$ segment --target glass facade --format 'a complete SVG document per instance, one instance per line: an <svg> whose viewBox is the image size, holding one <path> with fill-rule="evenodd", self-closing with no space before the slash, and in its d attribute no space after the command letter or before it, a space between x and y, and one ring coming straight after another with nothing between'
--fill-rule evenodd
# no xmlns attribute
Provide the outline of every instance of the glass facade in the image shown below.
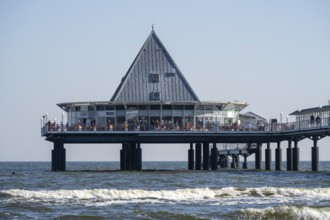
<svg viewBox="0 0 330 220"><path fill-rule="evenodd" d="M320 108L319 110L316 110L312 112L305 112L307 113L302 112L297 114L296 116L296 120L295 125L294 123L295 128L300 129L311 128L315 127L315 128L319 127L330 126L330 109L328 108L323 108L325 109Z"/></svg>
<svg viewBox="0 0 330 220"><path fill-rule="evenodd" d="M68 130L90 130L107 131L111 130L116 131L152 131L177 130L192 131L196 130L201 131L232 129L233 124L239 120L239 111L231 108L229 109L222 109L214 105L169 105L158 105L89 105L71 106L68 111Z"/></svg>

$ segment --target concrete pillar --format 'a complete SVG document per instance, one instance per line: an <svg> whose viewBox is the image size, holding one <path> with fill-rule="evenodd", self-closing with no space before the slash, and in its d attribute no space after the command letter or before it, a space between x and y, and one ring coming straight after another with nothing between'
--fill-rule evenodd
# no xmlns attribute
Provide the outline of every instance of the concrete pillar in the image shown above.
<svg viewBox="0 0 330 220"><path fill-rule="evenodd" d="M255 156L255 169L261 169L262 153L262 143L259 143L258 142L256 151Z"/></svg>
<svg viewBox="0 0 330 220"><path fill-rule="evenodd" d="M219 160L219 164L220 168L224 168L224 159L225 159L224 155L220 155Z"/></svg>
<svg viewBox="0 0 330 220"><path fill-rule="evenodd" d="M197 170L201 170L201 145L200 143L196 143L195 146L196 150L195 159L196 160L195 165L195 169Z"/></svg>
<svg viewBox="0 0 330 220"><path fill-rule="evenodd" d="M248 169L247 159L248 155L246 154L242 155L244 156L243 169Z"/></svg>
<svg viewBox="0 0 330 220"><path fill-rule="evenodd" d="M213 147L211 151L211 169L213 170L217 170L218 166L218 150L216 146L216 143L213 143Z"/></svg>
<svg viewBox="0 0 330 220"><path fill-rule="evenodd" d="M66 169L66 151L64 148L64 143L63 143L59 141L58 142L54 142L54 148L52 151L52 171L65 171Z"/></svg>
<svg viewBox="0 0 330 220"><path fill-rule="evenodd" d="M136 155L136 151L137 143L133 142L131 142L130 145L130 170L136 170L137 166Z"/></svg>
<svg viewBox="0 0 330 220"><path fill-rule="evenodd" d="M275 156L276 170L279 171L281 170L282 156L282 150L280 144L280 142L277 143L277 148L275 150Z"/></svg>
<svg viewBox="0 0 330 220"><path fill-rule="evenodd" d="M190 143L190 149L188 151L188 170L194 170L194 156L193 143Z"/></svg>
<svg viewBox="0 0 330 220"><path fill-rule="evenodd" d="M317 137L314 137L313 140L313 144L314 142L312 149L311 147L312 153L312 159L311 157L312 161L311 161L312 163L312 171L318 171L319 169L319 147L317 145Z"/></svg>
<svg viewBox="0 0 330 220"><path fill-rule="evenodd" d="M124 161L125 153L124 155L123 145L122 148L120 151L120 170L125 170L125 165Z"/></svg>
<svg viewBox="0 0 330 220"><path fill-rule="evenodd" d="M228 155L221 155L220 158L220 167L223 168L228 168Z"/></svg>
<svg viewBox="0 0 330 220"><path fill-rule="evenodd" d="M226 155L225 158L225 168L228 168L229 166L229 155Z"/></svg>
<svg viewBox="0 0 330 220"><path fill-rule="evenodd" d="M291 143L292 145L292 141L290 140L288 141L287 156L287 170L290 171L291 171L293 167L292 168L293 163L292 158L293 155L291 154L293 153Z"/></svg>
<svg viewBox="0 0 330 220"><path fill-rule="evenodd" d="M271 170L271 154L270 143L267 143L267 149L265 149L265 169L267 170Z"/></svg>
<svg viewBox="0 0 330 220"><path fill-rule="evenodd" d="M296 140L294 141L293 156L293 169L294 171L298 171L299 169L299 161L300 159L299 154L298 141Z"/></svg>
<svg viewBox="0 0 330 220"><path fill-rule="evenodd" d="M203 170L209 170L209 143L205 142L207 143L203 143Z"/></svg>
<svg viewBox="0 0 330 220"><path fill-rule="evenodd" d="M121 170L129 170L129 144L127 143L122 143L122 148L120 152L120 156L121 162L120 160Z"/></svg>
<svg viewBox="0 0 330 220"><path fill-rule="evenodd" d="M231 169L232 168L236 168L236 155L232 155Z"/></svg>
<svg viewBox="0 0 330 220"><path fill-rule="evenodd" d="M136 154L135 153L136 157L136 170L142 170L142 150L140 144L141 143L137 143Z"/></svg>
<svg viewBox="0 0 330 220"><path fill-rule="evenodd" d="M237 167L239 170L240 166L240 155L236 155L235 161L236 165L236 169Z"/></svg>

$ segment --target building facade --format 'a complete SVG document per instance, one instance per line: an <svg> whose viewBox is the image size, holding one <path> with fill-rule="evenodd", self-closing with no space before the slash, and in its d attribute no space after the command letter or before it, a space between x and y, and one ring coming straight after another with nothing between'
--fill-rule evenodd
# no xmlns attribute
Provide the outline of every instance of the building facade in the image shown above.
<svg viewBox="0 0 330 220"><path fill-rule="evenodd" d="M74 131L78 130L83 131L126 131L188 131L233 130L244 129L240 121L239 112L247 106L247 103L233 102L223 102L219 101L213 102L200 101L195 93L156 34L154 30L152 31L144 44L110 100L103 102L83 102L61 103L57 105L67 113L67 123L63 129L67 131ZM59 129L54 125L51 129Z"/></svg>

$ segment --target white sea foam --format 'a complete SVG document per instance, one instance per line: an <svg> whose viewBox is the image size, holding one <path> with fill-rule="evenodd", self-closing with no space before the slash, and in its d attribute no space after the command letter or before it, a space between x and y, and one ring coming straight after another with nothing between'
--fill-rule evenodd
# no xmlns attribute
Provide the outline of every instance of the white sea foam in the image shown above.
<svg viewBox="0 0 330 220"><path fill-rule="evenodd" d="M2 193L9 195L11 199L19 199L24 198L25 200L36 201L49 201L60 202L73 201L90 203L103 202L101 203L114 202L120 203L125 202L162 202L166 201L181 202L208 201L214 201L219 202L223 201L235 203L256 203L265 204L268 200L280 202L286 202L293 199L299 199L315 201L316 200L326 200L330 199L330 188L316 188L312 189L300 188L279 188L273 187L251 188L239 188L228 187L219 189L201 188L193 188L170 190L149 190L135 189L121 190L113 189L69 190L36 190L38 191L16 189L4 190L0 191Z"/></svg>
<svg viewBox="0 0 330 220"><path fill-rule="evenodd" d="M270 207L262 209L249 208L240 211L241 215L244 219L288 219L311 220L326 220L330 219L330 207L318 207L298 206L279 206L275 207Z"/></svg>

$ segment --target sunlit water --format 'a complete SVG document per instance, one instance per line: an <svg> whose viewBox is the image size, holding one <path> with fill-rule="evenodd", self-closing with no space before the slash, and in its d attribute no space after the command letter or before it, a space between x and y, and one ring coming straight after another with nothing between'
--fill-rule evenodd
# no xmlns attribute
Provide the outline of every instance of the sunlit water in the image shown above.
<svg viewBox="0 0 330 220"><path fill-rule="evenodd" d="M301 172L243 170L223 169L216 171L187 171L187 162L143 162L144 171L138 172L118 171L119 162L67 162L67 172L50 172L50 163L40 162L1 162L0 167L0 219L48 219L52 218L61 219L193 219L330 219L330 162L320 162L320 172L310 172L310 162L301 162ZM254 167L252 162L248 167Z"/></svg>

